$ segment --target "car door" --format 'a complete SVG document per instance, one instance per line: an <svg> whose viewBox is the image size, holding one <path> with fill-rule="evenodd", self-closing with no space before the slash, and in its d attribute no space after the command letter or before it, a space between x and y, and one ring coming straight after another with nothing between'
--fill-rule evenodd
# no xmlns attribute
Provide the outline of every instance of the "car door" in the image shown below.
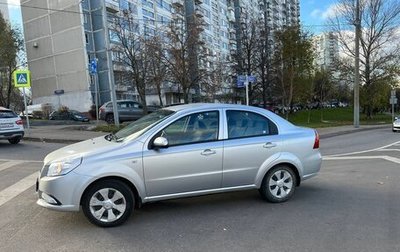
<svg viewBox="0 0 400 252"><path fill-rule="evenodd" d="M136 120L142 117L143 115L143 108L141 104L137 102L131 102L130 106L131 118L134 120Z"/></svg>
<svg viewBox="0 0 400 252"><path fill-rule="evenodd" d="M132 119L129 106L130 106L129 102L122 101L124 102L118 102L117 104L118 112L120 120L121 121L128 121L132 120Z"/></svg>
<svg viewBox="0 0 400 252"><path fill-rule="evenodd" d="M222 164L223 142L218 140L220 129L220 111L205 111L207 112L194 113L181 117L160 131L152 138L153 140L158 136L164 136L169 142L168 148L155 149L150 146L143 152L143 160L146 190L147 197L161 196L220 188L222 179Z"/></svg>
<svg viewBox="0 0 400 252"><path fill-rule="evenodd" d="M226 110L227 138L224 142L223 167L223 178L222 187L229 187L249 185L253 185L258 171L264 162L269 158L280 151L282 142L278 133L277 126L270 120L264 116L253 112L238 110Z"/></svg>

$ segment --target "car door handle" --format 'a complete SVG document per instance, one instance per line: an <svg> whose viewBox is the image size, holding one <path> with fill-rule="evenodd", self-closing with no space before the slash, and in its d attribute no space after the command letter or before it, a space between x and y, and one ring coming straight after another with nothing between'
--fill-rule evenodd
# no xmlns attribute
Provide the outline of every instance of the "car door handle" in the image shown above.
<svg viewBox="0 0 400 252"><path fill-rule="evenodd" d="M263 147L266 148L272 148L277 146L277 144L270 142L268 142L264 144Z"/></svg>
<svg viewBox="0 0 400 252"><path fill-rule="evenodd" d="M207 149L203 151L202 150L201 155L206 156L212 155L216 154L216 151L208 149Z"/></svg>

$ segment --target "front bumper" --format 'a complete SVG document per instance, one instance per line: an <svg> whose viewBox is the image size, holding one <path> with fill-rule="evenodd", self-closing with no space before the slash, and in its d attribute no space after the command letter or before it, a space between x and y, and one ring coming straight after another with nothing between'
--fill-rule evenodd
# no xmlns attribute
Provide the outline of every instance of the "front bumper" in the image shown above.
<svg viewBox="0 0 400 252"><path fill-rule="evenodd" d="M90 183L91 177L76 174L73 171L65 175L53 177L48 177L39 175L37 182L36 189L37 190L39 199L37 200L37 204L41 206L52 210L63 211L79 211L80 207L80 203L81 197L86 187Z"/></svg>
<svg viewBox="0 0 400 252"><path fill-rule="evenodd" d="M392 125L392 130L395 131L400 131L400 125Z"/></svg>
<svg viewBox="0 0 400 252"><path fill-rule="evenodd" d="M17 137L18 137L22 138L24 135L24 131L17 130L19 131L2 132L0 132L0 139L11 139Z"/></svg>

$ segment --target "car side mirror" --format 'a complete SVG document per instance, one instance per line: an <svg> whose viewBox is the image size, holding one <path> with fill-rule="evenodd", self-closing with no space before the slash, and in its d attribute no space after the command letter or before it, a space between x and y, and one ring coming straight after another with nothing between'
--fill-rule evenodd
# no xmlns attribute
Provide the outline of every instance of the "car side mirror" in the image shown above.
<svg viewBox="0 0 400 252"><path fill-rule="evenodd" d="M168 144L168 140L164 137L160 137L162 136L158 137L153 141L153 147L158 148L167 148L169 143Z"/></svg>

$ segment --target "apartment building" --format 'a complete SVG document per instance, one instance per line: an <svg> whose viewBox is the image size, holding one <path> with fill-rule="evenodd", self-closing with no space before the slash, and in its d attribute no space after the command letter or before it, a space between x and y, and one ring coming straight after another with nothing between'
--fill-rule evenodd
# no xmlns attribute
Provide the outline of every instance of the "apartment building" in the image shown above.
<svg viewBox="0 0 400 252"><path fill-rule="evenodd" d="M335 62L339 57L339 46L338 39L337 35L331 32L326 32L328 33L323 33L314 37L313 40L316 56L315 65L325 70L330 71L335 71Z"/></svg>
<svg viewBox="0 0 400 252"><path fill-rule="evenodd" d="M6 0L0 0L0 12L5 20L8 21L9 19L9 18L8 1Z"/></svg>
<svg viewBox="0 0 400 252"><path fill-rule="evenodd" d="M231 53L239 49L238 43L240 35L240 19L245 14L266 18L273 29L294 23L298 24L299 12L298 0L155 0L68 0L64 1L42 0L21 0L28 65L32 73L32 96L34 104L45 103L61 104L76 110L87 111L98 97L99 104L109 101L113 95L120 99L139 99L122 59L123 55L118 48L118 39L113 28L113 17L127 15L132 19L137 21L137 31L150 36L157 33L173 19L180 18L188 24L194 16L202 21L203 27L200 37L204 42L201 49L206 52L206 57L197 58L194 69L218 70L220 66L225 66L226 72L219 71L221 75L230 76L227 62L231 61ZM164 104L181 102L178 90L165 82L162 92ZM147 102L150 104L157 103L158 97L150 92ZM92 66L95 61L96 73L91 73ZM193 92L202 95L199 86ZM182 13L176 13L176 7L181 7ZM231 82L228 77L219 82Z"/></svg>

